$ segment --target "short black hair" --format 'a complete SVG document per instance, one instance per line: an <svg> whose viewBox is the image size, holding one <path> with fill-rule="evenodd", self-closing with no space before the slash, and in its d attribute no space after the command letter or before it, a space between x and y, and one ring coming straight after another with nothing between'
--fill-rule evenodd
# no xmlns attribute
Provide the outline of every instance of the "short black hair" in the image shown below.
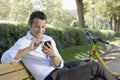
<svg viewBox="0 0 120 80"><path fill-rule="evenodd" d="M33 19L36 18L38 18L42 20L46 20L47 22L47 18L45 14L41 11L34 11L36 12L32 12L30 15L29 19L29 23L32 24L33 23Z"/></svg>

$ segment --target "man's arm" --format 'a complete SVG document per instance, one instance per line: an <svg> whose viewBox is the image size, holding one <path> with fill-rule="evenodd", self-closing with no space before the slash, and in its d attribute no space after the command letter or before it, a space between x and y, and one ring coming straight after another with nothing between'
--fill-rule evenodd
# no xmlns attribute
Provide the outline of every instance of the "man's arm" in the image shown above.
<svg viewBox="0 0 120 80"><path fill-rule="evenodd" d="M60 58L55 55L54 55L50 57L53 63L56 67L60 67L61 62Z"/></svg>
<svg viewBox="0 0 120 80"><path fill-rule="evenodd" d="M37 39L35 40L33 40L30 45L30 46L25 48L21 50L19 50L14 59L18 60L18 59L23 57L23 56L27 54L31 51L35 50L39 45L42 41L41 41Z"/></svg>
<svg viewBox="0 0 120 80"><path fill-rule="evenodd" d="M31 51L33 51L29 48L31 47L26 47L28 48L25 48L21 50L19 50L14 59L17 60L21 58L25 55Z"/></svg>
<svg viewBox="0 0 120 80"><path fill-rule="evenodd" d="M47 46L46 45L43 45L43 52L46 54L46 56L48 56L56 67L59 67L61 63L61 59L54 53L53 46L51 44L47 43ZM47 47L48 46L48 47Z"/></svg>

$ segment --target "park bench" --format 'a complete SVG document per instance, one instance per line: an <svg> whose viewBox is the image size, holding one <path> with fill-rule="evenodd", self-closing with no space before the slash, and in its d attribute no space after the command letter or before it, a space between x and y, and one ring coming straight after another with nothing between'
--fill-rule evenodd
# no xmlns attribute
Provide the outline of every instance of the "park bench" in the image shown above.
<svg viewBox="0 0 120 80"><path fill-rule="evenodd" d="M0 80L35 80L28 70L26 69L22 62L16 63L15 61L14 63L10 63L0 64Z"/></svg>

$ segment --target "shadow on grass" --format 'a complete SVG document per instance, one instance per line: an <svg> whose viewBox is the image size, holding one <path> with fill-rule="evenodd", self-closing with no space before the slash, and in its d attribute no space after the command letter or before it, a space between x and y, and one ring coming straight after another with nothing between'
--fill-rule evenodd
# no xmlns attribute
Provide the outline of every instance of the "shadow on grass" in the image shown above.
<svg viewBox="0 0 120 80"><path fill-rule="evenodd" d="M61 55L65 62L71 61L74 60L78 60L82 58L88 57L88 53L86 52L90 51L91 46L90 45L86 45L84 46L76 46L64 49L60 50L59 51ZM100 53L104 52L105 48L106 49L105 45L101 44L98 44L97 49L98 53Z"/></svg>

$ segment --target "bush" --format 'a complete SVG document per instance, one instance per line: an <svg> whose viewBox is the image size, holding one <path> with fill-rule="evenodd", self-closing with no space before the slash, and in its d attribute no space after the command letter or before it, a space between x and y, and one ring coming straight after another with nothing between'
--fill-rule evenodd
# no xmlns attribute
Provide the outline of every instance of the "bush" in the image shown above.
<svg viewBox="0 0 120 80"><path fill-rule="evenodd" d="M16 26L12 24L0 24L0 37L1 35L0 42L0 54L1 56L3 52L4 52L14 44L17 40L19 38L26 34L27 30L27 27L24 25L20 25Z"/></svg>
<svg viewBox="0 0 120 80"><path fill-rule="evenodd" d="M69 27L71 28L47 28L46 30L46 34L47 34L53 37L55 40L57 44L57 46L59 49L68 47L76 45L83 45L88 44L88 40L85 34L86 29L82 29L81 27L81 29L77 28ZM89 29L90 33L94 35L92 36L99 37L100 37L104 39L104 40L108 40L116 38L115 37L115 32L110 30L97 30Z"/></svg>
<svg viewBox="0 0 120 80"><path fill-rule="evenodd" d="M86 38L85 33L86 29L82 29L82 28L80 29L76 27L63 28L59 28L55 27L56 28L46 28L46 33L44 34L47 34L51 36L56 42L58 48L60 49L69 47L77 45L83 45L88 44L87 41L88 43L87 36ZM7 24L0 24L0 37L1 35L0 42L0 55L2 55L2 53L3 53L13 45L18 39L26 34L28 30L28 26L24 25L25 24L19 25L15 26L17 25ZM89 30L94 36L98 36L102 37L102 38L107 40L115 38L115 32L110 30L94 30L90 29L92 30L89 29Z"/></svg>
<svg viewBox="0 0 120 80"><path fill-rule="evenodd" d="M120 33L116 33L116 37L120 37Z"/></svg>

